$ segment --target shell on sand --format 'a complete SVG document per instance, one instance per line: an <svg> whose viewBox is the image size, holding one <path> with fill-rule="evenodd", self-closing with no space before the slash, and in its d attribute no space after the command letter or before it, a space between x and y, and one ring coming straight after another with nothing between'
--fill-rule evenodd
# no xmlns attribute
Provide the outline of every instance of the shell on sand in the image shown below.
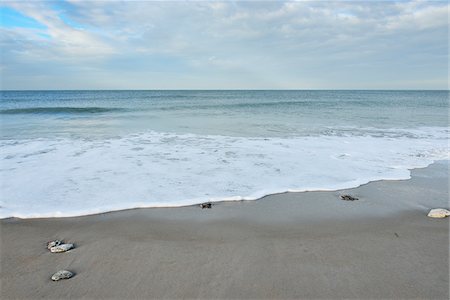
<svg viewBox="0 0 450 300"><path fill-rule="evenodd" d="M74 274L72 272L65 270L61 270L52 275L51 279L54 281L58 281L62 279L68 279L72 277L73 277Z"/></svg>
<svg viewBox="0 0 450 300"><path fill-rule="evenodd" d="M62 244L62 241L58 240L52 240L54 241L49 241L47 244L47 249L49 250L53 247L58 246Z"/></svg>
<svg viewBox="0 0 450 300"><path fill-rule="evenodd" d="M434 209L431 209L429 213L428 212L428 217L435 218L444 218L448 216L450 216L450 211L446 209L438 208Z"/></svg>
<svg viewBox="0 0 450 300"><path fill-rule="evenodd" d="M75 246L72 244L62 244L60 245L49 248L52 253L58 253L65 252L73 248Z"/></svg>

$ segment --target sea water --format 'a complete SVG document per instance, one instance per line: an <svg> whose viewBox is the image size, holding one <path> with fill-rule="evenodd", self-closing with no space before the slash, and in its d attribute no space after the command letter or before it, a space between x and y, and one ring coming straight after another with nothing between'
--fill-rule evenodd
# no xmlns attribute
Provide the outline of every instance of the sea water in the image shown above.
<svg viewBox="0 0 450 300"><path fill-rule="evenodd" d="M0 218L13 217L29 218L37 217L75 216L129 208L182 206L208 201L235 200L254 200L268 194L290 191L332 190L355 187L373 180L409 179L411 168L425 167L434 161L449 158L449 91L2 91L0 113L1 120L0 145Z"/></svg>

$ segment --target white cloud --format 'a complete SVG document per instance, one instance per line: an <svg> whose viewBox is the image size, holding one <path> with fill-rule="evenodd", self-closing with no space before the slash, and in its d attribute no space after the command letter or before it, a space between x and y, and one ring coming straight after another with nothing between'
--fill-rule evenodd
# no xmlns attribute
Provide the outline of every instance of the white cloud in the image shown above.
<svg viewBox="0 0 450 300"><path fill-rule="evenodd" d="M81 29L77 29L70 26L63 21L56 11L51 9L46 2L42 3L38 2L15 2L9 3L10 7L25 15L34 19L48 28L35 33L33 37L31 32L27 32L27 38L34 39L39 39L39 33L44 33L50 37L48 49L53 57L66 57L71 58L75 56L88 58L111 54L114 53L114 48L105 42L94 34ZM18 35L24 38L20 31L16 31Z"/></svg>
<svg viewBox="0 0 450 300"><path fill-rule="evenodd" d="M445 6L434 6L412 9L408 9L409 13L401 14L397 16L391 16L387 21L387 28L393 30L408 30L412 28L420 30L439 27L444 26L448 26L448 19L449 5Z"/></svg>
<svg viewBox="0 0 450 300"><path fill-rule="evenodd" d="M92 66L99 70L92 83L102 87L113 81L112 88L125 88L138 85L144 88L159 88L154 84L171 81L173 87L190 82L193 88L213 87L210 83L225 88L220 82L226 82L229 88L245 85L249 88L304 87L303 82L314 83L314 87L369 88L374 85L371 72L379 72L379 78L392 73L393 64L401 73L417 76L410 81L415 87L422 77L425 86L438 87L437 82L447 81L446 68L448 56L448 3L424 1L398 2L321 2L156 2L74 1L58 2L19 2L8 4L13 8L45 25L47 29L4 28L2 41L7 71L1 70L7 76L23 76L27 76L27 63L31 62L36 69L49 67L70 72L75 78L79 73L86 77L83 67ZM399 87L407 87L407 82L399 80ZM128 74L127 78L117 79L118 75ZM441 80L425 80L442 76Z"/></svg>

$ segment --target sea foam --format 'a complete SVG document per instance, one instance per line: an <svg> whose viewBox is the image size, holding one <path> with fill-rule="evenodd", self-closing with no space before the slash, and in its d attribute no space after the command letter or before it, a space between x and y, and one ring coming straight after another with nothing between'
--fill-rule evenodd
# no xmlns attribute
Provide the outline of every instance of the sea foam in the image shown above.
<svg viewBox="0 0 450 300"><path fill-rule="evenodd" d="M449 159L448 128L425 128L414 130L395 130L375 134L367 129L365 134L337 134L329 133L317 136L257 138L147 132L112 138L91 140L78 138L5 140L0 141L1 169L1 199L0 218L13 217L27 218L44 217L63 217L84 215L138 207L169 207L189 205L207 201L236 200L254 200L269 194L292 191L334 190L355 187L368 182L383 179L392 180L410 178L410 169L424 167L436 160Z"/></svg>

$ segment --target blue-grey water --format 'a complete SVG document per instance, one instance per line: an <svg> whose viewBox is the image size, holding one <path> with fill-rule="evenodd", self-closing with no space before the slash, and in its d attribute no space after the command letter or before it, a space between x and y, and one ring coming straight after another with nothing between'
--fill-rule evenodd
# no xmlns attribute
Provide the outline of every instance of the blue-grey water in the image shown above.
<svg viewBox="0 0 450 300"><path fill-rule="evenodd" d="M2 138L23 138L64 136L95 137L112 136L149 130L166 132L206 134L236 136L291 136L321 134L330 129L337 130L346 127L358 127L387 129L392 128L444 127L448 126L448 91L442 91L82 91L32 92L2 92L1 114L2 118Z"/></svg>
<svg viewBox="0 0 450 300"><path fill-rule="evenodd" d="M27 217L75 215L142 206L172 206L227 199L254 199L266 194L290 190L296 191L352 187L372 180L409 178L408 168L424 166L435 160L448 158L449 92L445 91L1 91L1 124L0 142L2 193L0 217L17 216Z"/></svg>

